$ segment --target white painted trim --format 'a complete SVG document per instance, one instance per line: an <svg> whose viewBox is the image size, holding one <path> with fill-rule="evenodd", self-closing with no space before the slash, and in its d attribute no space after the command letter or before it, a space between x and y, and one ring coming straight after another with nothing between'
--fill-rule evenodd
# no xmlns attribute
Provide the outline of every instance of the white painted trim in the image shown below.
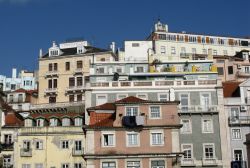
<svg viewBox="0 0 250 168"><path fill-rule="evenodd" d="M232 128L231 129L231 137L230 135L231 140L236 141L242 140L242 135L242 133L241 128L236 128L238 127L234 128L236 127ZM241 138L239 139L234 139L233 136L233 130L235 129L239 129L240 131L240 136Z"/></svg>
<svg viewBox="0 0 250 168"><path fill-rule="evenodd" d="M128 97L128 94L127 93L121 94L118 93L116 96L116 100L122 100L120 99L119 98L120 95L125 95L125 97Z"/></svg>
<svg viewBox="0 0 250 168"><path fill-rule="evenodd" d="M141 133L132 131L128 132L127 130L126 135L126 147L139 147L140 145L140 134ZM129 145L128 142L129 142L128 138L128 134L137 134L137 140L138 144L136 145Z"/></svg>
<svg viewBox="0 0 250 168"><path fill-rule="evenodd" d="M242 152L242 159L244 162L244 152L243 148L233 148L232 152L233 151L232 155L233 154L232 158L234 159L232 160L235 160L234 156L235 158L234 154L234 151L237 150L241 150Z"/></svg>
<svg viewBox="0 0 250 168"><path fill-rule="evenodd" d="M201 123L202 133L206 134L209 133L214 133L213 119L211 118L202 118ZM211 132L204 132L204 127L203 126L204 120L210 120L211 122L211 130L212 128Z"/></svg>
<svg viewBox="0 0 250 168"><path fill-rule="evenodd" d="M150 162L155 161L159 161L164 160L165 163L165 167L163 168L167 168L167 159L165 158L150 158L149 161L149 166L150 168L153 166L151 165L152 163Z"/></svg>
<svg viewBox="0 0 250 168"><path fill-rule="evenodd" d="M98 101L98 96L105 96L106 98L106 104L108 100L108 94L96 94L96 104L97 106L103 104L105 103L103 103L99 104Z"/></svg>
<svg viewBox="0 0 250 168"><path fill-rule="evenodd" d="M143 99L138 96L141 95L145 95L145 99L142 100L147 100L148 98L148 94L146 93L137 93L136 96L138 98Z"/></svg>
<svg viewBox="0 0 250 168"><path fill-rule="evenodd" d="M167 101L169 101L169 92L160 92L162 93L158 93L157 98L158 96L158 101L160 101L160 95L165 95L166 93L167 97Z"/></svg>
<svg viewBox="0 0 250 168"><path fill-rule="evenodd" d="M203 145L203 158L206 158L205 153L205 146L208 145L212 145L213 150L214 158L216 158L216 154L215 147L214 143L205 143L201 144Z"/></svg>
<svg viewBox="0 0 250 168"><path fill-rule="evenodd" d="M142 168L143 167L142 163L142 159L125 159L125 168L127 168L127 162L131 161L132 162L140 162L140 167Z"/></svg>
<svg viewBox="0 0 250 168"><path fill-rule="evenodd" d="M125 116L129 116L127 114L127 108L131 108L135 107L138 108L138 117L140 114L140 110L139 106L129 106L131 105L125 107Z"/></svg>
<svg viewBox="0 0 250 168"><path fill-rule="evenodd" d="M155 130L150 130L150 146L164 146L165 142L165 138L164 131L165 130L159 129ZM152 144L152 134L154 133L161 133L162 135L162 144Z"/></svg>
<svg viewBox="0 0 250 168"><path fill-rule="evenodd" d="M115 131L101 131L101 147L105 148L114 147L116 146L116 136ZM113 145L111 146L105 146L104 143L104 135L106 134L112 134L113 136Z"/></svg>
<svg viewBox="0 0 250 168"><path fill-rule="evenodd" d="M190 145L191 147L191 158L189 159L194 159L194 155L193 151L194 153L193 148L193 144L191 143L185 143L181 144L181 151L184 152L184 150L183 146L186 145ZM183 157L184 159L184 154Z"/></svg>
<svg viewBox="0 0 250 168"><path fill-rule="evenodd" d="M182 120L189 120L190 126L190 132L184 132L183 130L183 126L180 130L180 133L183 134L192 134L192 122L191 118L181 118L181 124L183 124Z"/></svg>
<svg viewBox="0 0 250 168"><path fill-rule="evenodd" d="M105 162L115 162L115 167L118 168L118 163L117 159L101 159L100 162L100 168L102 168L102 164Z"/></svg>
<svg viewBox="0 0 250 168"><path fill-rule="evenodd" d="M161 106L159 105L150 105L148 110L149 112L149 119L156 120L154 119L158 120L156 119L162 119L162 113ZM159 109L160 117L158 118L152 118L151 115L151 107L159 107Z"/></svg>

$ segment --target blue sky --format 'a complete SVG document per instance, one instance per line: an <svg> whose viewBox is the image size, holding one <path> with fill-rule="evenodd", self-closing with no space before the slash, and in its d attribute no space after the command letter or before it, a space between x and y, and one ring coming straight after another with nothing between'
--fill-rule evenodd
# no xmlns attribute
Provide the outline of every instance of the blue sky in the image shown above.
<svg viewBox="0 0 250 168"><path fill-rule="evenodd" d="M16 67L18 70L23 69L32 70L37 69L39 48L46 50L50 47L53 40L61 42L67 39L82 37L94 45L103 48L107 48L112 41L115 41L119 47L123 47L123 40L143 40L151 32L154 22L159 18L164 22L168 24L170 31L183 31L208 34L231 36L250 36L250 0L150 0L0 0L0 74L11 75L11 67Z"/></svg>

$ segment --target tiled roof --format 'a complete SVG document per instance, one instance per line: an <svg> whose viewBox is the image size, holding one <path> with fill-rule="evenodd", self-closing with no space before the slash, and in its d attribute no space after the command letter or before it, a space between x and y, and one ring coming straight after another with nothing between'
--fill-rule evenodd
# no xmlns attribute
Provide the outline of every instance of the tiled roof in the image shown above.
<svg viewBox="0 0 250 168"><path fill-rule="evenodd" d="M94 112L90 114L90 127L112 127L113 125L114 119L115 121L114 113L98 113Z"/></svg>
<svg viewBox="0 0 250 168"><path fill-rule="evenodd" d="M5 125L3 126L8 127L19 126L23 126L24 122L23 124L23 117L19 114L14 111L10 111L6 113L5 114Z"/></svg>
<svg viewBox="0 0 250 168"><path fill-rule="evenodd" d="M28 118L32 118L34 119L42 117L46 119L46 120L50 120L48 119L55 117L61 119L67 116L67 117L72 118L74 118L78 116L84 117L84 114L82 113L69 112L71 113L56 112L50 113L52 112L48 113L33 113L28 116Z"/></svg>
<svg viewBox="0 0 250 168"><path fill-rule="evenodd" d="M100 110L115 110L116 108L114 103L107 103L97 106L88 108L87 111Z"/></svg>
<svg viewBox="0 0 250 168"><path fill-rule="evenodd" d="M241 82L224 82L222 83L223 89L223 94L225 98L228 97L240 97L240 95L239 86Z"/></svg>
<svg viewBox="0 0 250 168"><path fill-rule="evenodd" d="M129 104L131 103L136 104L137 103L141 103L148 102L148 100L144 100L133 96L128 96L130 97L127 97L123 99L116 101L115 104L121 104L119 103L124 104L130 103Z"/></svg>

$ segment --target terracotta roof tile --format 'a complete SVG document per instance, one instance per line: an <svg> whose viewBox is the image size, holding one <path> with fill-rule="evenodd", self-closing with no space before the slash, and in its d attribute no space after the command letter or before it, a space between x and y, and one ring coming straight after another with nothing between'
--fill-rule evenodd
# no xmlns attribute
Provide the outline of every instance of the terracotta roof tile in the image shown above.
<svg viewBox="0 0 250 168"><path fill-rule="evenodd" d="M239 86L241 83L242 82L224 82L222 83L223 89L223 94L225 98L228 97L240 97Z"/></svg>
<svg viewBox="0 0 250 168"><path fill-rule="evenodd" d="M106 103L98 106L92 107L91 107L87 109L88 111L99 110L115 110L116 108L114 103Z"/></svg>

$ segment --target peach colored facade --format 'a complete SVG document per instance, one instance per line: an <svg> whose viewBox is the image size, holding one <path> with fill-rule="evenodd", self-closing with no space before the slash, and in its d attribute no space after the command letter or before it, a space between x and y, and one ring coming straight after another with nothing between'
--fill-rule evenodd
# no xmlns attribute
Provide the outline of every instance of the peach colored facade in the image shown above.
<svg viewBox="0 0 250 168"><path fill-rule="evenodd" d="M115 110L96 110L89 113L96 113L95 115L91 114L90 117L97 117L95 122L100 122L100 117L104 121L104 116L106 115L108 119L112 114L116 114L113 121L113 126L93 126L86 129L86 144L87 144L85 156L87 161L87 166L91 168L104 168L105 165L112 164L117 168L122 168L129 167L129 164L140 164L136 166L148 168L159 162L164 163L164 165L158 165L166 168L179 167L179 163L177 158L181 156L179 140L179 130L181 126L179 121L179 117L177 113L177 106L178 102L151 102L147 103L140 103L126 104L115 103ZM122 118L127 115L126 112L128 107L138 107L138 116L143 116L144 120L144 125L129 128L124 125ZM160 111L160 117L156 118L151 118L151 106L159 107ZM129 141L128 134L134 134L138 135L136 145L131 145ZM112 145L110 146L105 145L104 138L107 134L113 135ZM154 144L153 135L155 133L160 133L162 138L160 144ZM94 119L90 118L92 124ZM98 112L100 116L98 119Z"/></svg>

